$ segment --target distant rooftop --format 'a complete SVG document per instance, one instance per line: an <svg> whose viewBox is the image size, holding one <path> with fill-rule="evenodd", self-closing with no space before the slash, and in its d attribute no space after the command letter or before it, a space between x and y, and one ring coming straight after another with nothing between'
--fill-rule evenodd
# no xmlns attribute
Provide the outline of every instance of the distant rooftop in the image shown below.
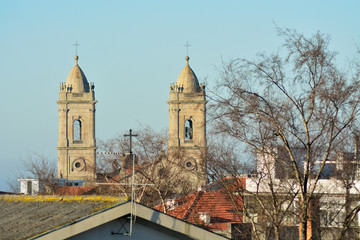
<svg viewBox="0 0 360 240"><path fill-rule="evenodd" d="M177 218L202 227L205 229L217 232L226 231L229 223L242 223L242 203L241 198L234 198L230 195L226 188L229 190L245 186L245 177L240 177L238 178L227 178L221 179L221 182L214 182L206 186L200 190L179 198L175 199L174 208L168 209L167 214ZM201 218L201 215L209 215L209 222L205 223ZM158 210L163 210L163 205L160 205L153 207Z"/></svg>

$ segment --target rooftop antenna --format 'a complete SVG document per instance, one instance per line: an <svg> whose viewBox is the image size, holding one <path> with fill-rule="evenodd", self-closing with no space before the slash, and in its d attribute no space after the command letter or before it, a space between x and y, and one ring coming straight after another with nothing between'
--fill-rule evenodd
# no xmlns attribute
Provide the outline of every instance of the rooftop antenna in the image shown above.
<svg viewBox="0 0 360 240"><path fill-rule="evenodd" d="M190 45L188 41L187 41L185 45L184 45L186 48L186 56L188 56L188 50L191 45Z"/></svg>
<svg viewBox="0 0 360 240"><path fill-rule="evenodd" d="M135 159L133 154L132 153L132 137L136 137L139 135L135 134L132 134L132 129L130 129L129 132L129 134L124 134L124 137L129 137L130 144L129 148L129 152L130 156L132 159L132 174L131 191L131 198L130 223L130 230L128 235L131 237L132 235L133 216L134 200L134 177L135 173L134 168L135 163L134 159Z"/></svg>
<svg viewBox="0 0 360 240"><path fill-rule="evenodd" d="M132 129L130 129L129 134L125 134L122 136L127 137L129 137L130 144L129 149L129 154L132 158L132 169L131 190L131 205L130 218L129 216L130 222L130 226L129 231L127 231L124 225L125 223L118 219L119 220L121 225L119 230L116 232L112 231L110 235L119 235L132 236L133 221L134 203L134 185L147 186L151 186L155 184L135 184L134 182L135 168L135 155L132 154L132 138L138 136L137 134L133 134L133 133ZM98 185L130 185L127 183L95 183ZM122 153L116 152L104 152L102 153L97 153L100 154L104 154L109 155L116 154L114 155L121 154ZM125 232L121 231L125 230Z"/></svg>
<svg viewBox="0 0 360 240"><path fill-rule="evenodd" d="M78 46L80 46L80 44L78 44L77 39L76 42L72 45L75 46L75 56L77 56Z"/></svg>

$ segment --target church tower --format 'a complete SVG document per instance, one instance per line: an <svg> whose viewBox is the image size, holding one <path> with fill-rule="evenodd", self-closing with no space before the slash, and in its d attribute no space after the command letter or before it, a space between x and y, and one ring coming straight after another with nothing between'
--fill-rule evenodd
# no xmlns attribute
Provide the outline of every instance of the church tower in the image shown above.
<svg viewBox="0 0 360 240"><path fill-rule="evenodd" d="M206 140L206 102L205 85L203 84L199 85L198 79L189 65L189 58L187 55L186 60L186 65L180 74L175 84L170 85L169 102L169 137L168 148L169 158L178 161L177 164L183 167L188 176L192 178L197 185L203 185L207 183L206 164L206 159L205 154L207 145Z"/></svg>
<svg viewBox="0 0 360 240"><path fill-rule="evenodd" d="M75 65L69 74L65 82L60 84L59 100L57 100L59 116L59 120L58 157L58 178L70 180L85 180L87 183L95 180L96 155L95 126L95 105L97 101L95 100L94 83L89 84L85 75L78 64L79 57L75 55Z"/></svg>

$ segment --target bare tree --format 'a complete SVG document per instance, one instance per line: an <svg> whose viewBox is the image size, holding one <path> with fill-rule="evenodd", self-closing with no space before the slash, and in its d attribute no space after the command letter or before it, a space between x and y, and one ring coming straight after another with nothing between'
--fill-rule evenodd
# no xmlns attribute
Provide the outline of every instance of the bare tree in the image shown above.
<svg viewBox="0 0 360 240"><path fill-rule="evenodd" d="M138 191L137 190L138 201L151 206L160 203L164 206L163 211L165 214L169 207L166 200L175 198L176 196L180 196L188 194L192 189L192 183L188 176L184 175L186 171L183 166L173 159L163 155L162 158L153 161L139 168L136 172L135 179L137 184L147 184L137 187Z"/></svg>
<svg viewBox="0 0 360 240"><path fill-rule="evenodd" d="M129 139L124 137L127 132L119 134L112 138L107 140L98 140L98 152L105 153L97 155L97 163L96 172L107 180L111 179L114 176L118 176L119 172L124 175L131 167L132 161L128 155L130 148L129 143ZM166 132L157 132L149 126L145 126L135 130L138 136L133 140L132 151L136 158L136 164L141 165L152 162L155 160L160 159L165 153L167 136Z"/></svg>
<svg viewBox="0 0 360 240"><path fill-rule="evenodd" d="M39 180L40 185L44 188L41 190L48 194L53 193L59 186L57 180L57 169L55 161L52 161L42 154L36 153L30 153L26 158L21 160L20 173L18 174L18 178L33 178ZM8 182L9 186L12 190L17 192L19 188L17 183Z"/></svg>
<svg viewBox="0 0 360 240"><path fill-rule="evenodd" d="M183 166L172 158L168 158L166 150L167 136L166 132L157 132L148 126L146 127L137 129L134 131L138 136L133 141L132 149L135 159L135 187L135 201L152 206L160 202L165 206L167 198L174 197L175 194L183 194L188 193L190 184L187 179L180 174L184 171ZM108 154L98 155L97 166L97 172L102 180L115 184L105 187L100 187L100 189L115 194L130 195L130 187L132 172L132 160L131 156L127 154L129 151L129 139L124 138L124 134L118 134L117 136L106 141L99 141L99 150ZM166 206L163 210L166 212Z"/></svg>
<svg viewBox="0 0 360 240"><path fill-rule="evenodd" d="M236 59L225 64L216 88L211 97L214 102L210 107L217 132L227 134L237 140L244 143L254 152L264 158L265 164L268 160L273 165L281 166L285 173L290 173L286 178L291 180L290 187L297 186L294 191L299 199L299 238L303 240L309 239L307 228L312 201L314 201L320 178L329 161L333 160L343 152L343 147L347 144L359 113L360 88L359 81L359 68L352 68L347 72L339 70L336 66L336 54L329 50L329 37L318 32L309 38L293 30L285 29L278 29L279 33L285 40L283 46L285 51L270 55L259 54L257 60ZM264 183L269 186L269 175Z"/></svg>

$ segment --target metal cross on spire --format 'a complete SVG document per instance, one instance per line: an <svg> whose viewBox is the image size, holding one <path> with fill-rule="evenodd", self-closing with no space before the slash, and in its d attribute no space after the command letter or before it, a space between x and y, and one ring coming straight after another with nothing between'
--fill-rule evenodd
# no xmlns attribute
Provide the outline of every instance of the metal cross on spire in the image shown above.
<svg viewBox="0 0 360 240"><path fill-rule="evenodd" d="M131 156L132 154L132 137L136 137L139 135L135 134L132 134L132 129L130 129L129 132L129 134L124 134L124 137L129 137L130 139L130 147L129 152Z"/></svg>
<svg viewBox="0 0 360 240"><path fill-rule="evenodd" d="M188 56L188 48L191 46L188 41L187 41L185 45L184 45L186 48L186 56Z"/></svg>
<svg viewBox="0 0 360 240"><path fill-rule="evenodd" d="M80 43L79 45L77 41L72 45L75 46L75 53L76 57L77 55L78 46L80 46Z"/></svg>

